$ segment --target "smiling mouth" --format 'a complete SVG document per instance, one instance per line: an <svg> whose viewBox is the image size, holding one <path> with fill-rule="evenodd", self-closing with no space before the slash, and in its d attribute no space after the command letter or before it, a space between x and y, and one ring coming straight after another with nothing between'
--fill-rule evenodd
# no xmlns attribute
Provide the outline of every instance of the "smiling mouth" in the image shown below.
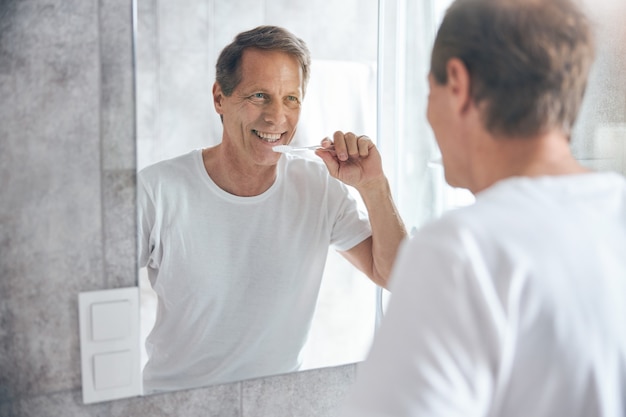
<svg viewBox="0 0 626 417"><path fill-rule="evenodd" d="M256 130L252 130L253 133L262 140L269 143L274 143L279 141L282 136L282 133L273 133L261 132Z"/></svg>

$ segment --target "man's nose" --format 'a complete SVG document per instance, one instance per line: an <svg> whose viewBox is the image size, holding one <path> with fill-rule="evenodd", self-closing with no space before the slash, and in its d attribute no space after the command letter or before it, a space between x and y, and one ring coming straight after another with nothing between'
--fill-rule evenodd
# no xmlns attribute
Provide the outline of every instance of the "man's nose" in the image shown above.
<svg viewBox="0 0 626 417"><path fill-rule="evenodd" d="M286 120L286 109L284 105L281 101L277 100L272 100L265 106L264 113L264 117L265 121L275 124L280 124Z"/></svg>

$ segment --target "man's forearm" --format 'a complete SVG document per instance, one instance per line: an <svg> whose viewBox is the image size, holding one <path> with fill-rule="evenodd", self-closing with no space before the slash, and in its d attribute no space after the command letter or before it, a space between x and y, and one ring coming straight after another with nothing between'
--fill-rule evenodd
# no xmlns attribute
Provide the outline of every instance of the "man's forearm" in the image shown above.
<svg viewBox="0 0 626 417"><path fill-rule="evenodd" d="M372 229L372 279L376 282L385 287L392 269L400 243L407 235L406 229L393 200L389 184L386 177L379 179L357 188L367 209Z"/></svg>

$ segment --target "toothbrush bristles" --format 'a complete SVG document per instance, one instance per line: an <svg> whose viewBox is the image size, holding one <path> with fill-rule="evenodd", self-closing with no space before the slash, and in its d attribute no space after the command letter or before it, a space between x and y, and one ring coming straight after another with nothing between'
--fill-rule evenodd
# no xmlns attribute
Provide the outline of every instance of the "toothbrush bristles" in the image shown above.
<svg viewBox="0 0 626 417"><path fill-rule="evenodd" d="M286 145L279 145L275 146L271 149L275 152L279 152L283 153L284 152L288 152L293 147Z"/></svg>
<svg viewBox="0 0 626 417"><path fill-rule="evenodd" d="M274 152L283 152L302 151L311 150L322 149L321 147L317 145L311 146L301 146L303 147L298 146L282 145L277 145L272 148Z"/></svg>

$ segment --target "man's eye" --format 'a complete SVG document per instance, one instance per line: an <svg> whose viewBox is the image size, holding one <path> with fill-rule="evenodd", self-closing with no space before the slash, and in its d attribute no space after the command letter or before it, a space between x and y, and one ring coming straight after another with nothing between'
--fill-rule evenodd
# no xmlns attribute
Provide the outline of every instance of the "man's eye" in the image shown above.
<svg viewBox="0 0 626 417"><path fill-rule="evenodd" d="M261 92L257 92L252 94L248 96L248 100L254 103L260 104L264 103L269 100L267 94Z"/></svg>
<svg viewBox="0 0 626 417"><path fill-rule="evenodd" d="M300 106L300 101L298 97L294 96L287 96L286 100L286 104L291 108L295 108Z"/></svg>

